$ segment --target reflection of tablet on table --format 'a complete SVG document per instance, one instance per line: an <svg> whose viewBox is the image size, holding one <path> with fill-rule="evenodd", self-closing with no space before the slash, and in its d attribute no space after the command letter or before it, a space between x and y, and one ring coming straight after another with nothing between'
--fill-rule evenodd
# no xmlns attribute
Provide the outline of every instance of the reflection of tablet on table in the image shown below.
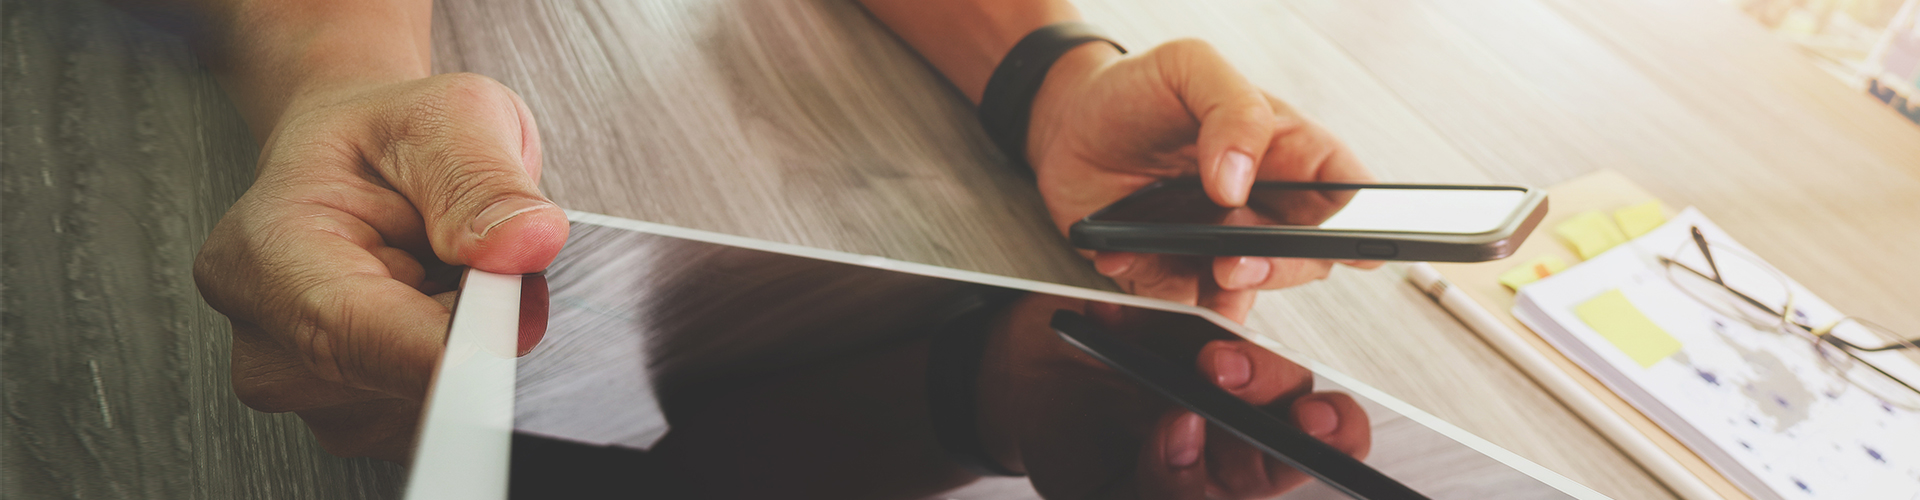
<svg viewBox="0 0 1920 500"><path fill-rule="evenodd" d="M830 439L837 418L873 417L859 400L831 401L836 395L798 397L792 381L832 375L842 360L920 340L958 298L1019 291L1195 315L1221 335L1238 335L1273 349L1273 343L1204 309L1136 297L746 239L576 212L569 244L547 273L551 302L547 335L540 346L517 360L495 356L485 347L460 347L462 326L481 308L458 305L448 353L434 381L407 498L529 498L559 494L673 498L702 493L701 483L730 473L700 464L728 463L748 475L728 486L765 482L791 467L829 467L841 459L883 464L910 461L913 457L834 455L862 445L859 439ZM1374 445L1363 467L1430 498L1604 498L1599 494L1324 367L1277 349L1280 354L1314 371L1316 390L1341 390L1354 396L1370 415ZM983 498L1037 498L1026 478L951 479L910 497ZM810 489L836 487L871 492L899 486L900 477L858 476L859 467L840 467L857 473L809 482L807 477L781 479L785 497L833 496ZM718 427L735 436L740 450L718 445L687 446L688 437ZM740 403L715 396L730 391L784 404L778 411L735 410ZM1282 498L1345 498L1340 490L1315 481ZM513 321L496 318L471 323L505 322L491 333L512 353ZM898 377L900 384L923 382L917 377Z"/></svg>

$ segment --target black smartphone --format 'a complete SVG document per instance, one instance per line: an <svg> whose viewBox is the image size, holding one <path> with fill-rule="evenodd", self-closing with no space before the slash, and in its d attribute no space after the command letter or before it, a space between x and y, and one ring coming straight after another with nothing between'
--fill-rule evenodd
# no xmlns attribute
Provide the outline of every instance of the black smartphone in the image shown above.
<svg viewBox="0 0 1920 500"><path fill-rule="evenodd" d="M1054 313L1050 326L1068 343L1139 382L1275 458L1354 498L1368 500L1425 499L1424 495L1276 417L1263 411L1219 388L1191 370L1184 370L1177 364L1106 331L1089 319L1073 311L1059 310Z"/></svg>
<svg viewBox="0 0 1920 500"><path fill-rule="evenodd" d="M1219 256L1255 256L1355 260L1392 260L1450 262L1478 262L1504 258L1517 249L1548 211L1545 191L1515 186L1256 182L1244 208L1220 207L1207 196L1198 179L1186 178L1157 182L1078 221L1069 230L1074 246L1096 250Z"/></svg>

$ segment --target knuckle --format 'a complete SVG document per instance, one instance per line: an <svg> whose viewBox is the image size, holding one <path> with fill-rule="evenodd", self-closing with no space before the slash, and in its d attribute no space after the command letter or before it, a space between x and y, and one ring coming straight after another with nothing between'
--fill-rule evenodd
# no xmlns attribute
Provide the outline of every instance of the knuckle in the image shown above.
<svg viewBox="0 0 1920 500"><path fill-rule="evenodd" d="M408 195L425 197L422 204L428 211L448 212L475 198L490 199L495 193L529 191L531 180L516 151L520 134L503 132L496 127L518 121L516 98L504 85L484 76L466 73L435 76L417 95L403 103L388 125L387 137L390 145L379 162L396 167L404 185L411 186Z"/></svg>
<svg viewBox="0 0 1920 500"><path fill-rule="evenodd" d="M1268 139L1274 131L1282 125L1257 89L1249 91L1234 101L1231 110L1230 120L1235 123L1234 130L1242 130L1261 139Z"/></svg>
<svg viewBox="0 0 1920 500"><path fill-rule="evenodd" d="M503 85L488 77L471 73L451 73L428 78L412 93L404 98L397 109L398 137L404 138L443 137L450 127L461 122L463 118L472 118L489 110L498 110L504 103L510 110L514 94Z"/></svg>
<svg viewBox="0 0 1920 500"><path fill-rule="evenodd" d="M274 268L269 262L288 249L285 235L291 224L281 224L278 217L261 215L251 208L254 204L244 200L223 217L195 257L192 270L196 286L210 307L231 318L252 320L260 311L259 305L264 297L261 291L272 291L266 275Z"/></svg>
<svg viewBox="0 0 1920 500"><path fill-rule="evenodd" d="M1214 53L1214 48L1210 43L1198 38L1189 37L1172 40L1161 45L1155 50L1164 50L1175 56L1202 56Z"/></svg>
<svg viewBox="0 0 1920 500"><path fill-rule="evenodd" d="M459 72L440 75L433 77L434 89L443 93L442 97L473 101L480 101L498 99L506 88L503 84L487 76L468 72Z"/></svg>
<svg viewBox="0 0 1920 500"><path fill-rule="evenodd" d="M342 335L324 326L320 315L324 311L335 316L329 323L337 325L352 325L352 309L345 307L340 297L334 294L319 292L323 285L316 280L302 280L303 282L291 284L290 288L310 291L299 295L294 299L299 305L289 308L298 319L292 325L291 335L296 353L302 365L316 377L327 382L357 387L348 375L353 372L345 367L337 345Z"/></svg>
<svg viewBox="0 0 1920 500"><path fill-rule="evenodd" d="M498 160L462 154L454 151L442 151L441 155L445 157L444 164L461 166L458 168L436 169L434 185L439 186L434 196L438 198L432 204L435 210L447 214L470 204L476 210L483 204L503 193L520 192L525 181L523 174L504 169Z"/></svg>
<svg viewBox="0 0 1920 500"><path fill-rule="evenodd" d="M281 265L275 271L253 277L252 289L262 291L237 299L261 321L259 326L266 339L249 339L244 347L237 329L233 363L235 391L243 397L269 401L287 384L304 379L313 379L333 383L345 383L333 346L336 336L329 333L326 324L335 322L323 316L339 314L342 309L340 294L326 288L328 280L311 265ZM269 247L298 243L283 232L262 235L260 246Z"/></svg>
<svg viewBox="0 0 1920 500"><path fill-rule="evenodd" d="M1166 62L1173 65L1162 69L1173 71L1193 77L1216 74L1220 68L1225 67L1224 58L1210 42L1196 38L1183 38L1173 40L1153 49L1153 52L1165 52L1158 55Z"/></svg>
<svg viewBox="0 0 1920 500"><path fill-rule="evenodd" d="M214 310L230 317L235 314L235 309L228 298L233 295L232 262L238 259L230 255L232 251L223 243L217 243L211 238L196 255L192 270L192 274L197 288L202 297Z"/></svg>

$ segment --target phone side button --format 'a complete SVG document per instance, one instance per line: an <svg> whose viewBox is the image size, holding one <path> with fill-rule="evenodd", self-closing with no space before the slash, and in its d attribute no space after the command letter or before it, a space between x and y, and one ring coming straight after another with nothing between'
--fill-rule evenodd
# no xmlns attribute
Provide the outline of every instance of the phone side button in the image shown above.
<svg viewBox="0 0 1920 500"><path fill-rule="evenodd" d="M1356 253L1362 257L1373 258L1392 258L1396 256L1397 252L1397 248L1395 244L1391 242L1371 241L1362 241L1356 244Z"/></svg>

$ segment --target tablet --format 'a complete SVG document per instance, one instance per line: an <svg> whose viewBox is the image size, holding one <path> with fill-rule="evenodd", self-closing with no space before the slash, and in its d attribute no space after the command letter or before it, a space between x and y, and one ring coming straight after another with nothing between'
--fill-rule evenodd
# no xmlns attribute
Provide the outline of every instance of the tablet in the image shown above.
<svg viewBox="0 0 1920 500"><path fill-rule="evenodd" d="M504 275L469 269L464 272L449 328L447 346L430 384L404 498L411 500L506 498L514 406L513 394L520 315L522 276Z"/></svg>
<svg viewBox="0 0 1920 500"><path fill-rule="evenodd" d="M1427 498L1605 498L1599 494L1366 385L1284 349L1267 337L1201 308L1132 296L767 242L574 211L570 242L547 273L551 312L545 339L527 355L511 359L515 320L486 314L515 301L471 292L485 286L505 291L513 280L466 281L442 365L434 380L406 496L413 498L657 497L906 498L1036 498L1085 495L1135 478L1153 419L1183 404L1085 354L1055 333L1048 322L1057 308L1119 308L1176 320L1180 328L1149 327L1139 346L1189 372L1200 344L1224 339L1267 351L1299 372L1303 390L1348 394L1364 409L1372 446L1355 464ZM934 338L987 307L975 409L981 448L1020 477L980 477L957 465L953 450L934 436L927 369ZM1280 498L1344 498L1355 489L1315 479L1287 489Z"/></svg>

